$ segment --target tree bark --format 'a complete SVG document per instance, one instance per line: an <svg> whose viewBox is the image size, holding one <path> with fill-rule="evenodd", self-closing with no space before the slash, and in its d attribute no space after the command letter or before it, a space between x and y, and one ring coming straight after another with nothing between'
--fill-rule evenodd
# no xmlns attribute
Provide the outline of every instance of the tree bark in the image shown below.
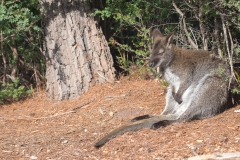
<svg viewBox="0 0 240 160"><path fill-rule="evenodd" d="M5 84L6 80L6 72L7 66L5 53L3 47L3 43L4 39L3 41L4 37L1 29L1 51L3 63L3 81Z"/></svg>
<svg viewBox="0 0 240 160"><path fill-rule="evenodd" d="M3 71L3 81L5 84L6 80L6 71L7 67L6 58L3 46L4 36L3 37L3 32L1 29L1 50L3 62L3 68L4 66ZM4 5L4 0L2 0L2 3L0 4Z"/></svg>
<svg viewBox="0 0 240 160"><path fill-rule="evenodd" d="M90 10L86 4L85 0L67 0L69 1L61 0L48 0L44 1L41 1L42 11L45 15L44 24L44 52L46 59L47 96L51 99L56 100L71 99L79 96L84 93L92 86L98 83L113 82L115 78L115 70L113 66L113 62L110 50L101 29L97 27L96 21L94 21L93 17L89 17L88 14Z"/></svg>
<svg viewBox="0 0 240 160"><path fill-rule="evenodd" d="M15 80L17 76L18 64L18 59L19 61L17 46L15 39L12 37L11 36L12 45L10 45L10 47L13 53L13 61L14 61L12 66L11 71L10 79L13 81Z"/></svg>

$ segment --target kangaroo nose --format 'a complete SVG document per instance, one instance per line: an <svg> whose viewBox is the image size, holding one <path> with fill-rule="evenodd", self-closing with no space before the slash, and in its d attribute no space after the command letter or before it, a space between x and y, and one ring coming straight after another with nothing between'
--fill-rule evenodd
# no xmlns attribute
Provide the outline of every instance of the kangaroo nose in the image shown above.
<svg viewBox="0 0 240 160"><path fill-rule="evenodd" d="M154 66L154 62L149 62L149 67L153 67Z"/></svg>

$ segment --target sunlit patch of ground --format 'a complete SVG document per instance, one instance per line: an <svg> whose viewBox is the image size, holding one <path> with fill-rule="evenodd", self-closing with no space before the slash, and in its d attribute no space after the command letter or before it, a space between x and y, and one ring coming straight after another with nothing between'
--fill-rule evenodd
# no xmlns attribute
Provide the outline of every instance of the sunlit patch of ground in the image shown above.
<svg viewBox="0 0 240 160"><path fill-rule="evenodd" d="M171 159L175 158L182 159L186 159L199 153L199 155L212 153L235 152L240 151L240 113L235 113L234 110L240 109L240 105L223 113L208 119L189 122L171 125L157 130L144 129L140 131L123 134L109 141L106 145L99 149L95 149L93 146L95 142L113 129L130 121L133 117L146 114L160 114L165 104L165 98L164 87L152 80L128 80L124 78L113 84L105 84L92 87L89 91L78 99L59 102L53 102L47 101L44 95L34 97L27 100L0 107L0 159L100 159Z"/></svg>

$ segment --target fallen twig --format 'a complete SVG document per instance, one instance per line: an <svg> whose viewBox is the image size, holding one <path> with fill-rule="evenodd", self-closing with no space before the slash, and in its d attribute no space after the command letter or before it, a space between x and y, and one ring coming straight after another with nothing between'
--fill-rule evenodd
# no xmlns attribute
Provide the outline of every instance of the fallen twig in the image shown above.
<svg viewBox="0 0 240 160"><path fill-rule="evenodd" d="M26 118L21 118L23 117L17 118L11 118L7 119L2 117L3 119L8 120L33 120L46 119L53 118L67 114L71 113L75 113L75 111L74 111L70 110L72 111L62 113L56 114L52 116L45 117L31 118L33 117L29 118L28 117Z"/></svg>
<svg viewBox="0 0 240 160"><path fill-rule="evenodd" d="M112 98L125 97L127 95L125 94L120 94L122 95L114 96L107 96L104 98Z"/></svg>
<svg viewBox="0 0 240 160"><path fill-rule="evenodd" d="M94 99L93 99L85 103L83 103L83 104L72 109L71 111L76 111L78 109L82 108L82 107L87 105L94 101Z"/></svg>
<svg viewBox="0 0 240 160"><path fill-rule="evenodd" d="M98 72L97 73L100 77L104 79L110 83L111 83L113 82L107 79L107 78L103 76Z"/></svg>
<svg viewBox="0 0 240 160"><path fill-rule="evenodd" d="M15 118L11 118L7 119L8 118L0 117L1 118L3 118L5 120L33 120L46 119L53 118L64 115L72 113L75 113L77 109L78 109L84 106L89 104L90 103L94 101L94 99L90 101L74 108L71 110L67 112L56 114L52 116L44 117L39 117L35 118L29 117L24 118L20 117L19 119L19 117Z"/></svg>
<svg viewBox="0 0 240 160"><path fill-rule="evenodd" d="M234 153L219 153L215 154L201 155L193 157L188 158L188 160L205 160L209 159L214 160L231 160L229 159L239 160L240 158L240 152L236 152Z"/></svg>
<svg viewBox="0 0 240 160"><path fill-rule="evenodd" d="M198 156L197 152L196 154L197 147L193 148L192 151L193 155Z"/></svg>

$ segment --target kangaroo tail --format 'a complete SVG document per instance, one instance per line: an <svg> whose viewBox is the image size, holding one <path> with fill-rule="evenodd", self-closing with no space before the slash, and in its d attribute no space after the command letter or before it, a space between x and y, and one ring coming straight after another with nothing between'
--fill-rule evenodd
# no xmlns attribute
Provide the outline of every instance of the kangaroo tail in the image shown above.
<svg viewBox="0 0 240 160"><path fill-rule="evenodd" d="M94 147L96 148L100 148L101 147L107 142L111 139L126 132L133 131L137 131L144 128L150 128L154 125L153 124L157 123L161 121L171 121L175 120L175 116L171 115L159 115L161 116L157 116L146 119L141 120L133 122L131 122L128 124L122 126L114 130L105 136L96 143L95 143Z"/></svg>

